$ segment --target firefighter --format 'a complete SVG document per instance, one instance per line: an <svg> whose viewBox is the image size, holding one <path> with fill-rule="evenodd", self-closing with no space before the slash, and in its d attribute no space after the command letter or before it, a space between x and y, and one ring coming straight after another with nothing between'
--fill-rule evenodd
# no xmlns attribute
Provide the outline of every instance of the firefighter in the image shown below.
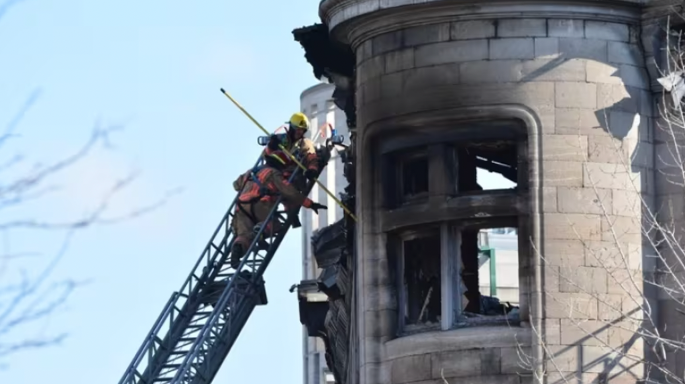
<svg viewBox="0 0 685 385"><path fill-rule="evenodd" d="M317 175L319 161L313 141L305 136L310 124L306 115L298 111L292 115L288 123L288 127L285 134L277 134L271 135L270 140L264 152L265 155L281 151L279 144L301 161L306 169L303 175L306 179L313 180ZM292 173L297 169L298 165L288 158L283 171L284 178L289 178ZM301 192L306 184L304 179L296 177L293 183ZM301 227L298 216L293 223L293 228Z"/></svg>
<svg viewBox="0 0 685 385"><path fill-rule="evenodd" d="M282 152L272 152L264 157L265 165L239 176L237 180L233 182L234 189L240 193L236 207L232 226L236 236L231 252L231 267L238 268L241 259L254 239L254 230L256 226L266 220L268 215L276 203L279 195L283 195L283 201L291 205L303 206L311 209L318 213L319 209L328 209L325 205L314 202L301 193L285 179L282 171L288 164L286 155ZM272 236L280 230L280 223L274 216L273 220L266 224L264 232L267 236Z"/></svg>

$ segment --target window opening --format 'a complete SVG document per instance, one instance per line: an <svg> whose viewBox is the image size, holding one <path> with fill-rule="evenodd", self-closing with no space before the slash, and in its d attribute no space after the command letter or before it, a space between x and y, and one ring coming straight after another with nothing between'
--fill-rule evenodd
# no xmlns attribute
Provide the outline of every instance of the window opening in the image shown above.
<svg viewBox="0 0 685 385"><path fill-rule="evenodd" d="M457 145L458 159L459 192L467 192L508 189L515 189L517 185L517 145L515 141L501 140L503 141L470 142Z"/></svg>
<svg viewBox="0 0 685 385"><path fill-rule="evenodd" d="M519 269L518 236L516 228L502 228L496 229L482 228L480 229L466 229L462 231L462 240L460 270L460 274L463 284L461 290L463 309L462 316L457 323L468 324L485 324L519 320Z"/></svg>
<svg viewBox="0 0 685 385"><path fill-rule="evenodd" d="M428 158L424 155L419 155L402 160L401 165L399 178L401 182L401 202L406 203L427 198L429 189L428 168Z"/></svg>
<svg viewBox="0 0 685 385"><path fill-rule="evenodd" d="M404 241L402 246L403 264L403 274L404 324L406 330L429 328L439 328L441 319L442 294L441 285L441 258L440 235L436 229L434 234L426 235Z"/></svg>

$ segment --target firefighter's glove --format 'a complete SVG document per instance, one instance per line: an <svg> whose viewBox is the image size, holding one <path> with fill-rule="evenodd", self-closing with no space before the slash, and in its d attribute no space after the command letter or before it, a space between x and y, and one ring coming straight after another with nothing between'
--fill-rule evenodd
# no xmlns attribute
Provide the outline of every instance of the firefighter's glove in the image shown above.
<svg viewBox="0 0 685 385"><path fill-rule="evenodd" d="M318 210L321 209L327 210L327 206L323 205L319 203L314 202L310 207L310 208L318 214Z"/></svg>
<svg viewBox="0 0 685 385"><path fill-rule="evenodd" d="M304 175L307 179L312 180L316 179L317 175L316 170L310 169L309 169L304 172Z"/></svg>
<svg viewBox="0 0 685 385"><path fill-rule="evenodd" d="M270 138L269 142L267 146L270 150L275 151L279 150L280 139L275 135L271 135Z"/></svg>

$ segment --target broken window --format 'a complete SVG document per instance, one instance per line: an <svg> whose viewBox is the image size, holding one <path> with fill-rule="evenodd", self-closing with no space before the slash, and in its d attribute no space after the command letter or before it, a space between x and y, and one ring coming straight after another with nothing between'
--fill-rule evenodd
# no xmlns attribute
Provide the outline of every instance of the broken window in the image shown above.
<svg viewBox="0 0 685 385"><path fill-rule="evenodd" d="M518 236L528 239L528 235L519 235L516 228L526 224L528 191L527 141L526 130L516 123L495 123L484 130L487 123L475 124L463 129L446 131L443 136L418 134L413 137L409 135L396 143L384 143L388 150L381 155L380 179L383 186L385 211L381 225L388 236L388 254L395 273L398 304L398 334L404 334L430 330L445 330L456 327L497 324L515 324L519 322L519 257Z"/></svg>
<svg viewBox="0 0 685 385"><path fill-rule="evenodd" d="M404 321L404 325L420 325L439 328L441 317L441 276L440 272L441 264L440 235L437 230L433 232L416 236L403 241L401 254L402 262L402 269L403 287L401 295Z"/></svg>
<svg viewBox="0 0 685 385"><path fill-rule="evenodd" d="M400 189L400 203L409 203L422 200L427 198L429 189L428 170L428 157L424 154L416 154L401 160L401 165L398 176Z"/></svg>
<svg viewBox="0 0 685 385"><path fill-rule="evenodd" d="M457 317L456 323L461 325L478 324L490 324L504 322L518 321L519 288L518 282L519 270L518 235L514 228L506 232L499 229L495 231L485 227L472 227L462 230L459 266L461 313Z"/></svg>
<svg viewBox="0 0 685 385"><path fill-rule="evenodd" d="M458 179L459 192L470 192L509 189L516 188L518 179L517 170L517 143L512 140L502 140L498 141L479 141L460 143L456 145L458 155L457 159L459 180Z"/></svg>

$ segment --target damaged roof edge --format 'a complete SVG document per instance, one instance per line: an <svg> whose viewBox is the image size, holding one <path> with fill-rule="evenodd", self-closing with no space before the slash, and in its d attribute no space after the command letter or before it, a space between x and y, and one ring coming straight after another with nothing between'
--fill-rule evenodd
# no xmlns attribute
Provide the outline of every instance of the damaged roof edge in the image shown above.
<svg viewBox="0 0 685 385"><path fill-rule="evenodd" d="M296 29L292 31L295 41L299 42L305 51L305 59L312 65L315 77L320 80L322 76L325 76L332 82L331 74L338 74L349 77L353 77L356 61L354 54L348 45L344 45L338 42L331 40L327 24L316 23L316 24Z"/></svg>

